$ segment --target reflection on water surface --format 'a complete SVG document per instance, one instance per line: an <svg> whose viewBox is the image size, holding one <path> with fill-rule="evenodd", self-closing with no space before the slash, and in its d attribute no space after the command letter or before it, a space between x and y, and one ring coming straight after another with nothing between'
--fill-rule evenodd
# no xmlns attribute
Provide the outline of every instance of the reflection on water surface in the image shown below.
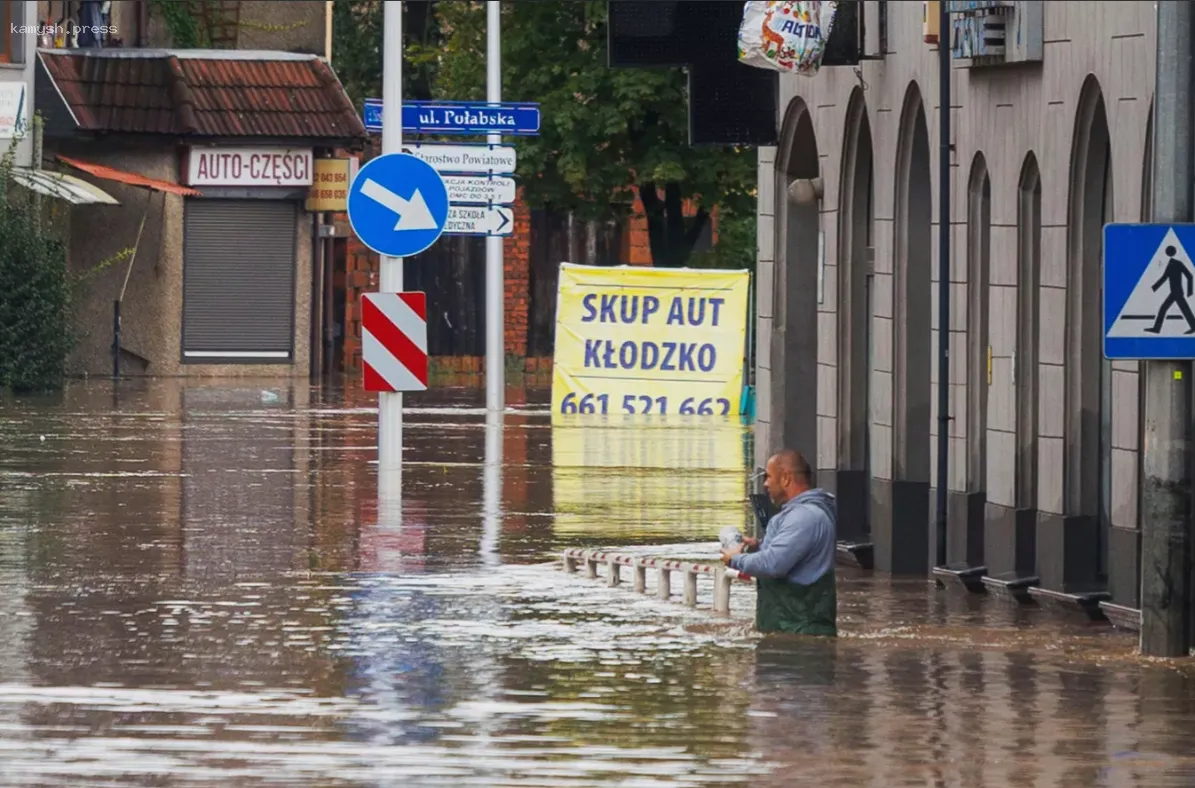
<svg viewBox="0 0 1195 788"><path fill-rule="evenodd" d="M730 622L561 572L548 563L566 546L615 545L646 553L708 559L721 525L744 523L749 433L738 425L614 424L605 428L548 421L545 392L508 392L513 407L487 461L482 392L457 389L408 398L402 521L379 521L374 478L374 413L357 392L323 396L302 386L162 382L73 384L62 397L0 403L0 758L0 783L22 786L129 785L458 785L627 786L763 785L1186 786L1195 783L1195 682L1186 670L1154 666L1133 656L1134 641L1109 629L1066 627L988 599L956 598L909 579L892 583L844 571L839 578L842 637L836 642L759 637L750 632L751 595L738 587Z"/></svg>

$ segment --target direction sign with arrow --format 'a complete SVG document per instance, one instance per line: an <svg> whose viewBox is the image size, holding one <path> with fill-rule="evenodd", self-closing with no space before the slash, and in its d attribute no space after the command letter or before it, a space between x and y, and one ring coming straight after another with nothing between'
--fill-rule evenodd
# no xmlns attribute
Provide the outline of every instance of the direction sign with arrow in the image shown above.
<svg viewBox="0 0 1195 788"><path fill-rule="evenodd" d="M375 157L361 168L350 188L348 200L348 214L353 230L362 243L382 255L400 257L415 255L427 249L439 238L449 218L449 205L447 189L443 179L431 165L414 156L402 152Z"/></svg>
<svg viewBox="0 0 1195 788"><path fill-rule="evenodd" d="M458 205L450 205L448 213L448 217L444 230L444 234L457 235L506 236L513 234L513 211L506 207L489 207Z"/></svg>

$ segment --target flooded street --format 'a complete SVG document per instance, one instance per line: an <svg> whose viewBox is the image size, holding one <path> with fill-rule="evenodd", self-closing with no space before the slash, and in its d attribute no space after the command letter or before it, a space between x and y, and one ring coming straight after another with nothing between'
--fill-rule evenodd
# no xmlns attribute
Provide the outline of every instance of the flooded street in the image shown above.
<svg viewBox="0 0 1195 788"><path fill-rule="evenodd" d="M730 620L558 570L561 549L607 546L676 557L713 559L718 528L745 524L750 431L744 426L552 426L545 392L510 391L499 464L488 454L482 390L442 389L408 399L402 523L378 522L374 465L377 417L360 391L327 394L302 386L156 381L75 383L57 398L0 401L0 784L16 786L382 786L682 786L713 785L926 786L1187 786L1195 784L1195 671L1135 657L1135 638L1107 627L1070 625L984 597L961 598L917 580L894 581L839 570L839 641L756 636L750 630L751 590L735 586Z"/></svg>

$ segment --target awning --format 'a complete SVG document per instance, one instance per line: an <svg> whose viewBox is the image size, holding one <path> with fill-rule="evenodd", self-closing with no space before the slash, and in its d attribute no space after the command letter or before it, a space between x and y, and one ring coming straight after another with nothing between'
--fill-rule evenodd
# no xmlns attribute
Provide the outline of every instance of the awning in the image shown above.
<svg viewBox="0 0 1195 788"><path fill-rule="evenodd" d="M86 162L61 155L57 155L57 159L66 164L88 173L95 177L150 189L156 191L180 195L202 197L202 192L185 186L154 179L102 165Z"/></svg>
<svg viewBox="0 0 1195 788"><path fill-rule="evenodd" d="M98 187L69 174L42 170L34 170L27 168L12 168L11 173L12 180L23 187L40 194L64 200L74 205L95 204L120 205L119 201Z"/></svg>

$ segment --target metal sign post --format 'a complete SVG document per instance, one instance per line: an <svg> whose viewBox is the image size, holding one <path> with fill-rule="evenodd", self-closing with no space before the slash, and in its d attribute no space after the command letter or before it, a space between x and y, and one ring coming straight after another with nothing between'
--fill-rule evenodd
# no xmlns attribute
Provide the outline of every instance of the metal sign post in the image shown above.
<svg viewBox="0 0 1195 788"><path fill-rule="evenodd" d="M1194 19L1191 4L1165 0L1156 4L1156 98L1153 127L1152 221L1173 226L1139 230L1135 268L1122 271L1120 292L1124 307L1105 301L1105 356L1115 358L1114 334L1125 337L1118 342L1128 348L1137 345L1145 387L1141 401L1142 431L1140 596L1141 623L1139 646L1143 655L1157 657L1187 657L1192 646L1191 491L1192 359L1195 355L1195 321L1191 320L1191 253L1195 251L1195 227L1185 224L1194 218L1190 184L1195 173L1192 157L1193 128L1191 103L1195 82L1192 64ZM1115 251L1106 246L1114 227L1105 228L1105 292L1114 284L1106 273Z"/></svg>
<svg viewBox="0 0 1195 788"><path fill-rule="evenodd" d="M486 242L486 393L487 412L502 412L504 408L505 353L504 348L504 274L503 241L502 237L488 236ZM501 100L500 2L496 0L487 0L487 102L497 103ZM492 133L486 136L491 145L501 144L501 134Z"/></svg>
<svg viewBox="0 0 1195 788"><path fill-rule="evenodd" d="M500 563L499 548L502 513L503 461L504 452L503 439L503 413L488 410L486 415L485 450L483 472L483 531L480 546L480 556L484 565L495 566Z"/></svg>
<svg viewBox="0 0 1195 788"><path fill-rule="evenodd" d="M384 51L383 97L366 99L363 116L368 131L383 133L383 153L402 152L402 133L473 136L485 134L487 144L414 144L405 151L450 177L447 183L450 209L447 220L440 229L444 234L486 236L486 326L487 412L503 412L505 374L503 237L514 233L513 211L507 207L516 200L515 180L494 176L514 173L516 157L514 148L500 146L503 135L532 136L539 134L541 119L539 104L528 102L501 103L500 1L487 0L487 102L401 102L401 4L386 4L385 42L395 42ZM401 258L382 258L382 291L401 292ZM403 205L378 191L378 196L386 197L400 214ZM393 420L380 415L382 425ZM388 454L380 448L380 458Z"/></svg>
<svg viewBox="0 0 1195 788"><path fill-rule="evenodd" d="M384 3L383 73L384 125L382 132L382 154L402 153L402 62L403 46L402 3ZM378 488L379 502L388 501L396 504L401 518L401 506L403 393L399 392L378 392ZM385 293L398 293L404 290L403 258L382 255L380 261L380 292ZM380 513L385 522L393 519L393 512Z"/></svg>

